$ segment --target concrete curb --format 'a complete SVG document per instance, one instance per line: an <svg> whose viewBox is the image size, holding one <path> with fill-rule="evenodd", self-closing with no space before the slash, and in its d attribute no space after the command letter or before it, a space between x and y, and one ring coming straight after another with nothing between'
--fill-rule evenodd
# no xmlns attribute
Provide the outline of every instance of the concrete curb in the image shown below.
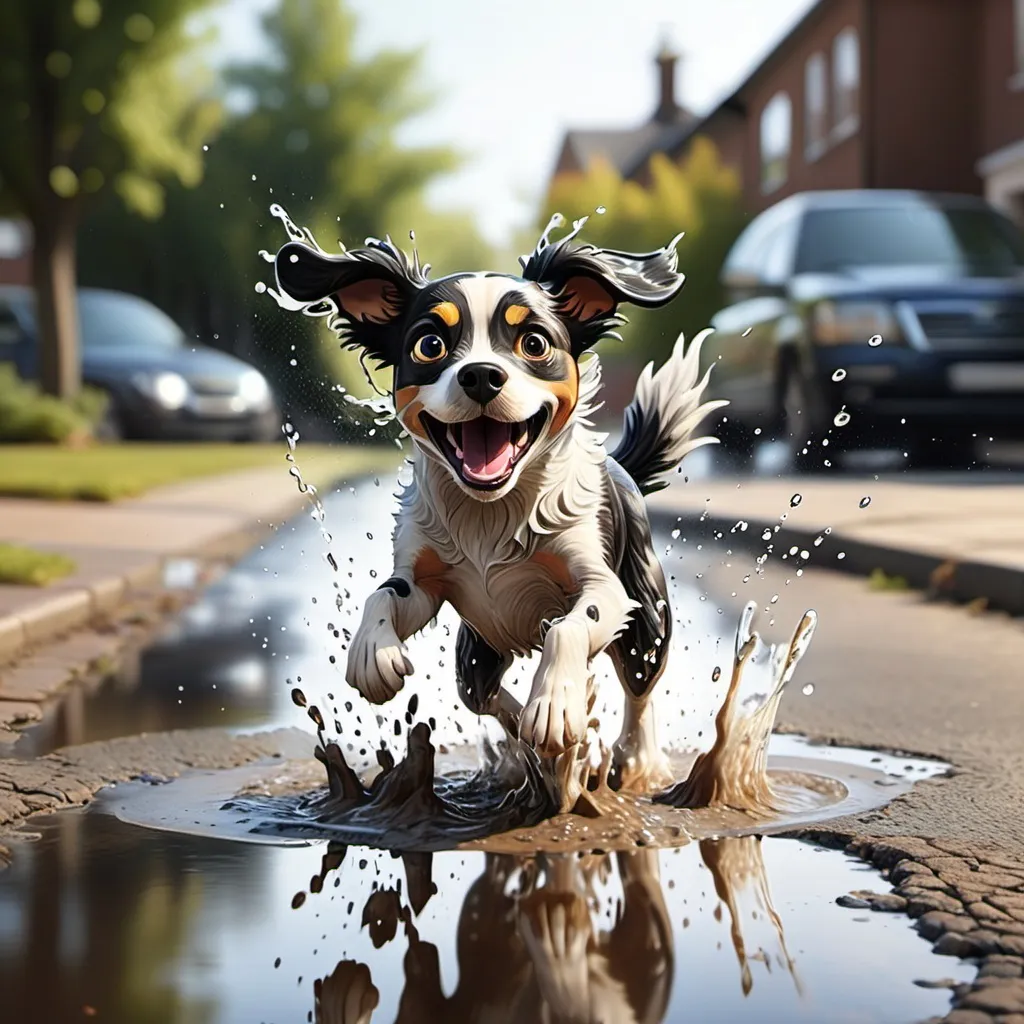
<svg viewBox="0 0 1024 1024"><path fill-rule="evenodd" d="M727 518L689 509L681 512L663 508L651 508L650 513L652 524L661 529L685 528L688 536L698 542L722 544L760 555L771 550L776 558L795 547L810 552L810 558L798 564L867 577L878 568L890 576L901 576L911 588L958 602L986 601L986 607L1007 612L1016 616L1024 615L1024 570L973 560L960 561L926 553L863 541L833 529L829 532L788 526L775 519L744 518L746 529L739 528L735 517ZM772 532L771 540L761 539L766 528Z"/></svg>
<svg viewBox="0 0 1024 1024"><path fill-rule="evenodd" d="M36 647L55 638L89 626L99 618L114 612L133 597L162 589L165 567L168 562L184 558L207 559L222 558L237 559L262 535L270 529L267 523L253 520L224 531L197 550L153 557L125 572L101 578L79 589L65 590L53 594L33 593L31 602L24 610L0 617L0 665L14 662ZM307 501L304 496L296 494L295 498L283 504L276 514L278 520L289 518L301 511Z"/></svg>

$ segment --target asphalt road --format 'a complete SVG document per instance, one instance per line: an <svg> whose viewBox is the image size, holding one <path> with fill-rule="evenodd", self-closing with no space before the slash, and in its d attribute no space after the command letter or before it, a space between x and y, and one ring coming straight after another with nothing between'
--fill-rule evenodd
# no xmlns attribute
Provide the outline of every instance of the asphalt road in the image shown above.
<svg viewBox="0 0 1024 1024"><path fill-rule="evenodd" d="M731 619L748 599L761 605L760 622L767 637L784 642L806 608L818 611L819 628L780 709L779 726L825 740L940 757L954 765L954 776L918 785L912 793L870 819L860 819L859 831L992 841L1020 853L1024 844L1024 623L996 613L972 614L963 607L928 603L917 592L873 592L867 581L824 570L809 569L799 579L779 560L769 560L761 577L753 573L754 557L744 552L730 557L721 550L702 553L708 563L703 578L710 602L718 603ZM814 692L802 692L809 682Z"/></svg>

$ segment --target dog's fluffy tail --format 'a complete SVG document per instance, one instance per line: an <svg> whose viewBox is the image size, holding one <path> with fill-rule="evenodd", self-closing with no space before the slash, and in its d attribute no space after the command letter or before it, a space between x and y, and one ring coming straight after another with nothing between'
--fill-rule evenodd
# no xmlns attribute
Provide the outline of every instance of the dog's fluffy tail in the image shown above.
<svg viewBox="0 0 1024 1024"><path fill-rule="evenodd" d="M652 363L645 367L638 380L634 397L625 411L622 438L611 455L632 478L645 495L666 487L669 482L661 478L676 468L687 453L703 445L718 442L714 436L694 437L693 433L706 415L728 404L725 400L700 402L711 373L711 367L701 378L699 374L700 349L712 330L706 330L693 339L688 348L680 335L668 360L654 373Z"/></svg>

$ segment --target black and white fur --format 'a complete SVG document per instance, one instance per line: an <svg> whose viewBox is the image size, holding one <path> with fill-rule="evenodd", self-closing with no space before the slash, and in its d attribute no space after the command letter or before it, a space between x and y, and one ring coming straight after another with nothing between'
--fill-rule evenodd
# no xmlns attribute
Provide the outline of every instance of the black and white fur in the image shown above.
<svg viewBox="0 0 1024 1024"><path fill-rule="evenodd" d="M664 765L647 699L665 667L672 623L664 575L654 552L643 494L656 490L688 451L715 439L692 437L702 418L723 403L700 403L707 380L698 374L701 334L685 351L682 337L658 373L644 369L626 415L622 439L610 456L588 420L601 384L598 360L579 357L618 324L621 302L654 308L670 301L682 287L674 246L639 256L580 244L574 232L554 243L545 236L524 263L522 275L460 274L433 281L388 240L333 256L301 242L288 243L276 256L280 292L313 313L328 314L345 343L393 369L396 413L414 441L414 482L403 492L394 535L394 572L368 599L348 656L347 681L374 704L394 697L413 670L404 642L432 621L447 600L463 619L457 642L457 683L462 700L476 713L495 713L509 702L500 682L516 656L541 651L530 695L519 717L520 736L544 755L557 755L583 740L588 722L586 696L593 658L609 653L625 693L624 724L615 749L622 783L637 786L660 781ZM471 459L468 441L478 440Z"/></svg>

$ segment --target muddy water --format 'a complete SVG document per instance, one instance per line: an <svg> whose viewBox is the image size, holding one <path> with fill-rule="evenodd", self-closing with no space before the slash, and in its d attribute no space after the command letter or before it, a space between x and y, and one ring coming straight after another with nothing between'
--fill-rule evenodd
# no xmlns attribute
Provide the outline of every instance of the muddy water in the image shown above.
<svg viewBox="0 0 1024 1024"><path fill-rule="evenodd" d="M13 866L0 876L0 975L4 1020L35 1024L95 1019L122 1024L284 1024L312 1019L324 1022L605 1021L910 1022L946 1012L949 994L912 983L971 973L949 958L936 959L905 917L842 909L833 901L851 889L887 888L874 873L844 855L783 839L727 839L620 855L537 857L461 852L399 857L363 848L321 844L292 849L139 829L92 810L38 821L39 841L16 848ZM344 1016L342 1004L365 1008L363 1015Z"/></svg>
<svg viewBox="0 0 1024 1024"><path fill-rule="evenodd" d="M20 1021L59 1021L91 1016L131 1022L535 1020L909 1021L944 1011L944 993L913 986L913 977L947 975L902 917L860 916L834 906L836 895L885 884L838 854L749 834L837 812L851 796L875 807L936 767L807 748L777 737L768 752L766 802L753 817L720 800L716 817L698 829L684 816L721 790L721 773L706 770L700 796L672 790L660 816L684 815L668 823L634 819L616 836L592 833L594 818L562 816L541 836L534 820L500 822L527 827L481 849L443 850L423 852L422 835L403 843L401 820L386 834L340 828L338 815L302 820L315 779L296 765L290 792L262 796L256 835L247 799L268 787L265 778L194 777L165 787L122 786L93 810L39 822L40 842L17 848L14 866L0 876L0 990ZM343 646L358 620L359 604L389 567L389 490L369 482L327 501L337 572L324 559L319 523L300 517L228 575L160 641L142 653L138 669L50 717L29 736L22 752L148 729L225 723L243 729L289 724L314 733L308 713L291 699L298 687L325 712L323 747L363 772L383 742L401 756L412 721L426 722L450 780L471 781L478 754L465 741L481 733L500 740L501 731L464 713L451 686L454 618L413 642L415 717L405 694L380 714L362 708L343 685ZM662 550L672 582L678 641L659 696L663 742L705 751L735 711L775 710L775 684L731 693L735 616L708 603L680 538L665 538ZM621 690L605 672L595 709L605 735L617 734ZM677 779L687 778L696 750L677 761ZM530 680L528 664L511 685L520 696ZM421 730L415 752L423 770L426 738ZM341 843L403 848L404 855ZM750 733L758 764L763 730ZM799 790L780 818L777 800ZM783 628L766 617L765 630L776 639ZM420 784L406 795L430 800ZM493 832L493 807L480 816Z"/></svg>

